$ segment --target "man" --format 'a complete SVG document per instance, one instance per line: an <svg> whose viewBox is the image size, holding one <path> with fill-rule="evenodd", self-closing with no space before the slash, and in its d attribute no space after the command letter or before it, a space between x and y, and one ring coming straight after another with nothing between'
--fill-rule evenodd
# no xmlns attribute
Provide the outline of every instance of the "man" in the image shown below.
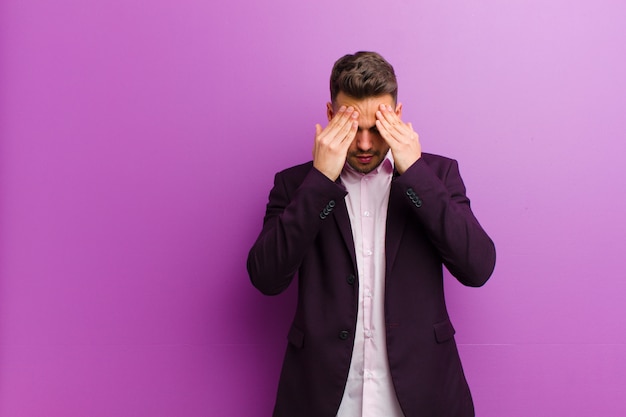
<svg viewBox="0 0 626 417"><path fill-rule="evenodd" d="M332 70L330 84L331 102L327 104L328 126L316 126L313 161L278 173L270 194L262 230L249 255L247 265L252 283L265 295L279 294L298 276L298 305L288 339L274 413L275 417L351 417L360 416L389 417L474 417L472 398L462 369L444 299L442 264L464 285L479 287L491 276L495 263L495 247L472 213L456 161L422 152L419 139L411 124L402 121L402 104L397 102L397 84L393 67L375 52L360 52L340 58Z"/></svg>

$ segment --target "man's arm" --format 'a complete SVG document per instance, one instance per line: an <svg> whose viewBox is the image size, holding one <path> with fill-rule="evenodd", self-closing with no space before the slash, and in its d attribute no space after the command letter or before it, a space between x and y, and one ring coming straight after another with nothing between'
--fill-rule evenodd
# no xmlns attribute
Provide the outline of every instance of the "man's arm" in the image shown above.
<svg viewBox="0 0 626 417"><path fill-rule="evenodd" d="M285 173L276 175L274 186L270 194L262 231L249 253L247 264L248 271L253 284L262 292L269 295L280 293L287 288L318 233L321 226L335 206L347 194L344 188L333 182L338 178L345 163L347 151L356 134L358 126L358 113L351 107L342 106L324 129L317 124L313 152L313 165L300 183L294 184L294 178L285 178ZM291 185L287 186L287 179Z"/></svg>
<svg viewBox="0 0 626 417"><path fill-rule="evenodd" d="M288 186L285 172L276 175L273 189L271 190L261 233L248 254L247 267L253 285L263 293L269 295L277 294L285 290L289 285L307 252L310 248L324 222L330 220L328 215L332 212L337 202L344 198L346 193L345 189L329 179L315 168L311 167L299 187Z"/></svg>
<svg viewBox="0 0 626 417"><path fill-rule="evenodd" d="M471 210L465 187L460 175L457 162L453 160L447 160L444 172L434 172L423 156L395 180L395 186L400 188L402 194L426 231L430 241L436 248L448 270L462 283L469 286L482 286L494 271L496 255L493 242L481 226Z"/></svg>
<svg viewBox="0 0 626 417"><path fill-rule="evenodd" d="M448 270L462 283L469 286L482 286L490 276L495 266L495 245L480 225L471 210L465 187L460 175L457 162L449 159L445 172L434 172L428 164L424 161L418 135L414 132L411 124L404 123L400 118L401 112L394 112L390 106L381 105L376 114L378 131L390 147L400 176L395 180L413 211L427 232L430 240L437 249Z"/></svg>

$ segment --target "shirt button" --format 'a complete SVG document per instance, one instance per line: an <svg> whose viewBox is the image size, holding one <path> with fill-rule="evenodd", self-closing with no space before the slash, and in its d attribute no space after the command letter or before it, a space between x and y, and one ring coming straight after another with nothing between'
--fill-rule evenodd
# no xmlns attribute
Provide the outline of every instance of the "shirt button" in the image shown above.
<svg viewBox="0 0 626 417"><path fill-rule="evenodd" d="M349 332L346 330L344 330L339 333L339 337L341 340L345 340L348 339L349 335Z"/></svg>
<svg viewBox="0 0 626 417"><path fill-rule="evenodd" d="M372 255L372 251L371 250L367 250L365 253L366 256L370 256Z"/></svg>
<svg viewBox="0 0 626 417"><path fill-rule="evenodd" d="M369 217L370 216L370 212L368 211L364 211L363 215L366 217Z"/></svg>
<svg viewBox="0 0 626 417"><path fill-rule="evenodd" d="M366 330L365 332L365 336L368 338L371 338L372 337L372 333L371 330Z"/></svg>
<svg viewBox="0 0 626 417"><path fill-rule="evenodd" d="M350 274L346 279L346 280L349 285L354 285L356 278L354 274Z"/></svg>

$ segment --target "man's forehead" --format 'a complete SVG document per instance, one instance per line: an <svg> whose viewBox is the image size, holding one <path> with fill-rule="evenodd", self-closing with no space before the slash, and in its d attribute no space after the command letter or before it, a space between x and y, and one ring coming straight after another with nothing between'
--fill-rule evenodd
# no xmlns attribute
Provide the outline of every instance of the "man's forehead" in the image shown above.
<svg viewBox="0 0 626 417"><path fill-rule="evenodd" d="M341 106L353 106L362 112L369 111L375 112L381 104L388 104L393 106L394 104L393 98L388 94L380 96L373 96L362 98L356 98L340 93L339 93L334 104L335 109Z"/></svg>

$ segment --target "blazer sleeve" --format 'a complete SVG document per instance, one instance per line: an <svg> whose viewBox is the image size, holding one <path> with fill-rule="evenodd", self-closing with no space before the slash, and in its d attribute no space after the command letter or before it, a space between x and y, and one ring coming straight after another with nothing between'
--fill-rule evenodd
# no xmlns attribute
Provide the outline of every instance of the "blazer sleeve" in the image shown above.
<svg viewBox="0 0 626 417"><path fill-rule="evenodd" d="M417 161L403 174L397 177L395 181L411 210L423 226L430 240L439 253L446 268L464 285L478 287L486 282L494 270L496 257L494 243L481 226L470 208L470 201L466 195L466 189L460 174L457 161L451 159L440 157L430 165L423 156Z"/></svg>
<svg viewBox="0 0 626 417"><path fill-rule="evenodd" d="M273 188L270 193L262 230L249 253L247 261L247 269L253 285L263 293L269 295L279 294L288 287L324 222L330 221L330 214L339 200L344 198L347 193L342 186L332 181L311 165L302 178L301 170L290 169L276 174Z"/></svg>

